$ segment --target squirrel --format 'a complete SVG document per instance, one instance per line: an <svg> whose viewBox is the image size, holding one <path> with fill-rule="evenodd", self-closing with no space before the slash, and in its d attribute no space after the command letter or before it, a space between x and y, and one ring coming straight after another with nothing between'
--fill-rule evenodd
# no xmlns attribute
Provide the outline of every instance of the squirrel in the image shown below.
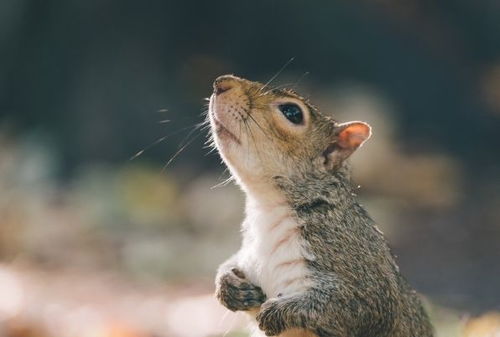
<svg viewBox="0 0 500 337"><path fill-rule="evenodd" d="M383 337L433 337L433 329L417 294L402 276L383 234L356 199L355 190L351 183L346 159L371 136L371 127L366 123L358 121L339 123L331 117L321 114L315 106L292 90L267 88L267 85L230 75L223 75L214 80L214 91L210 98L208 115L213 143L237 183L246 194L246 216L242 224L242 248L218 268L215 282L217 299L231 311L246 311L255 319L259 329L255 329L253 336Z"/></svg>

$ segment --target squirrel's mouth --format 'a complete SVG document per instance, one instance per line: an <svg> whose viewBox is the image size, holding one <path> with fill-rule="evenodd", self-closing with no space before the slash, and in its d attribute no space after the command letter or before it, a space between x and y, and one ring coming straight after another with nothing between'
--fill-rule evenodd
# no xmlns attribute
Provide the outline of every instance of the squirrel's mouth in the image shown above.
<svg viewBox="0 0 500 337"><path fill-rule="evenodd" d="M222 124L214 115L212 115L215 126L215 133L220 137L225 136L230 139L237 143L238 145L242 145L239 139Z"/></svg>

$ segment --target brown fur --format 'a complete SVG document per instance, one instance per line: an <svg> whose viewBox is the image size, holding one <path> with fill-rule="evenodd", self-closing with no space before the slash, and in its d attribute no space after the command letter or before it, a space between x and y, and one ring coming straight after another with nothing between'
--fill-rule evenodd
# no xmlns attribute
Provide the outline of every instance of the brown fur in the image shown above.
<svg viewBox="0 0 500 337"><path fill-rule="evenodd" d="M303 263L307 266L309 288L302 292L269 298L257 285L251 284L238 268L238 259L236 255L220 267L216 279L216 294L221 303L230 309L254 312L260 328L267 336L372 337L432 337L432 327L417 295L401 275L384 237L368 214L358 202L344 160L370 136L370 128L365 122L340 123L322 114L306 100L293 92L284 90L270 90L261 84L231 76L223 76L215 81L216 94L212 95L210 116L216 145L222 157L248 196L272 207L284 203L292 210L292 216L298 225L295 229L306 253L301 260L289 260L286 264ZM289 102L300 105L304 116L303 123L294 125L281 114L278 105ZM237 141L218 131L216 119L235 135ZM271 248L273 252L293 237L289 232ZM229 103L218 111L212 106L217 98ZM291 278L290 284L300 280ZM279 227L281 220L276 223L275 228Z"/></svg>

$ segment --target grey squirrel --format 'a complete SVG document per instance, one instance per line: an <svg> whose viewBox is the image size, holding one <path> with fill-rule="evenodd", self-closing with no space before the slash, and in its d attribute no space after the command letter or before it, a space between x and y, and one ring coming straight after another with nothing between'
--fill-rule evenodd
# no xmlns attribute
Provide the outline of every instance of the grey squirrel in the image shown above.
<svg viewBox="0 0 500 337"><path fill-rule="evenodd" d="M345 160L371 136L371 127L363 122L340 123L322 114L311 104L293 91L282 89L270 89L265 85L226 74L215 80L208 113L214 145L236 180L246 194L246 216L242 225L243 241L241 249L232 257L220 266L216 278L216 298L231 311L245 311L254 316L258 327L253 336L386 337L433 337L433 329L417 295L401 275L383 235L377 228L374 222L356 199Z"/></svg>

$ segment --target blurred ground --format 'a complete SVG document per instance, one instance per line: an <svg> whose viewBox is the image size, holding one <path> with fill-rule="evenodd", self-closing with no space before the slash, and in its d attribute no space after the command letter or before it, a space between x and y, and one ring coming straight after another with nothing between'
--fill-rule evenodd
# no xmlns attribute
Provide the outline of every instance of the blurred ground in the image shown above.
<svg viewBox="0 0 500 337"><path fill-rule="evenodd" d="M0 336L12 337L153 337L246 336L246 319L226 313L211 297L216 266L238 249L244 198L235 185L216 187L228 177L215 154L206 155L205 134L191 127L199 122L214 77L227 72L265 82L292 57L296 58L271 85L293 87L340 121L363 119L373 125L374 137L352 158L355 182L360 185L359 196L390 241L404 275L426 297L439 337L458 336L462 330L466 337L491 337L498 321L494 312L474 321L468 318L500 310L500 17L498 1L402 1L384 0L328 1L311 4L299 1L202 2L85 0L60 1L6 0L0 2ZM192 142L169 166L164 165L187 142Z"/></svg>
<svg viewBox="0 0 500 337"><path fill-rule="evenodd" d="M234 185L216 186L224 178L209 174L194 177L188 181L176 169L164 171L159 167L135 160L120 167L96 166L82 170L77 178L63 185L58 182L50 151L35 139L20 142L3 134L0 156L0 185L4 192L0 200L0 209L3 215L0 236L4 265L0 269L0 324L6 336L153 336L217 336L234 331L243 333L249 328L244 316L227 312L213 299L213 276L218 264L237 250L239 242L239 225L243 210L242 194ZM398 252L411 255L416 249L413 266L400 257L400 262L411 280L420 263L426 272L443 273L438 258L426 257L425 243L406 238L410 225L425 218L427 211L436 214L456 211L463 197L462 173L451 157L436 152L407 156L394 147L394 127L386 118L377 104L359 110L371 112L367 117L356 111L356 106L337 102L339 117L343 114L370 121L378 133L352 160L356 180L364 186L360 191L363 201ZM440 336L456 336L463 325L460 318L477 311L458 305L455 310L439 307L463 302L478 303L473 293L451 293L436 296L431 312ZM464 269L463 261L449 259L447 268ZM353 100L356 104L369 103L366 97L361 95ZM450 280L449 285L462 280Z"/></svg>

